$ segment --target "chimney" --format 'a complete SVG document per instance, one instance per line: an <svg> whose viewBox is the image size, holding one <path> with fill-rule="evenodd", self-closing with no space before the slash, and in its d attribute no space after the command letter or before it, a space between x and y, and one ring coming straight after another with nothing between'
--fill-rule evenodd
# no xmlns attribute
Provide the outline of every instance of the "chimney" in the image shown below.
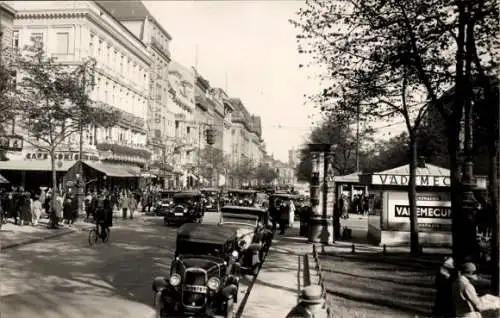
<svg viewBox="0 0 500 318"><path fill-rule="evenodd" d="M419 156L417 162L417 168L426 168L425 157L423 156Z"/></svg>

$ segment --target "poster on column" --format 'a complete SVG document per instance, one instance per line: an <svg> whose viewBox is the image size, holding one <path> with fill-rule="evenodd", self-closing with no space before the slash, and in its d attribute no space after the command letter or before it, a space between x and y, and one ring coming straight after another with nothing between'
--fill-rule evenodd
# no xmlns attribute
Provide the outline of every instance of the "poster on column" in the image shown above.
<svg viewBox="0 0 500 318"><path fill-rule="evenodd" d="M417 214L419 230L423 232L444 231L451 231L451 201L450 194L445 192L440 193L428 192L417 193ZM407 192L388 191L388 225L390 230L400 230L409 231L410 227L410 210L408 196Z"/></svg>

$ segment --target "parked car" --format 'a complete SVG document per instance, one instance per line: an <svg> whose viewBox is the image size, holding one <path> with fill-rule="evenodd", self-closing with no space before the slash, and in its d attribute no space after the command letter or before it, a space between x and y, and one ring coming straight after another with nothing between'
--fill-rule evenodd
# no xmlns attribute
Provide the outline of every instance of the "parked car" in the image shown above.
<svg viewBox="0 0 500 318"><path fill-rule="evenodd" d="M268 251L272 241L272 231L268 228L269 215L268 210L256 207L226 206L221 208L220 225L235 229L238 237L238 250L240 257L239 259L243 270L249 272L253 275L257 275L260 267Z"/></svg>
<svg viewBox="0 0 500 318"><path fill-rule="evenodd" d="M156 277L153 282L153 290L155 294L155 306L159 309L160 317L174 317L185 316L208 317L215 315L224 315L224 317L233 317L234 304L237 302L240 272L240 267L237 261L238 256L236 231L232 228L209 224L199 224L187 223L178 229L175 256L170 268L170 277Z"/></svg>
<svg viewBox="0 0 500 318"><path fill-rule="evenodd" d="M204 208L202 205L202 196L201 192L197 191L191 191L189 192L178 192L173 195L173 203L166 213L164 217L164 223L165 225L189 223L190 222L201 223L204 215Z"/></svg>
<svg viewBox="0 0 500 318"><path fill-rule="evenodd" d="M179 191L173 190L163 190L158 193L158 196L156 204L155 202L154 214L158 216L165 216L172 207L173 203L173 195Z"/></svg>

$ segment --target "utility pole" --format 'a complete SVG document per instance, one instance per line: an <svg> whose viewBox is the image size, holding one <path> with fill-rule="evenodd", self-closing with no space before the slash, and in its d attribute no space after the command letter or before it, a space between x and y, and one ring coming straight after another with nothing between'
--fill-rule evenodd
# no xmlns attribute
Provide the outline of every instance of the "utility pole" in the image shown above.
<svg viewBox="0 0 500 318"><path fill-rule="evenodd" d="M359 143L360 125L360 107L358 103L357 107L356 120L356 172L360 172L359 149Z"/></svg>

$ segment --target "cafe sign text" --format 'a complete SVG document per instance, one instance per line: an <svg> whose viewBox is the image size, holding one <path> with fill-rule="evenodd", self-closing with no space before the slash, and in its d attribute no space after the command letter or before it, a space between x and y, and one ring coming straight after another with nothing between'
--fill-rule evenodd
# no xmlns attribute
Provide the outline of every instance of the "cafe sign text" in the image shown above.
<svg viewBox="0 0 500 318"><path fill-rule="evenodd" d="M377 185L386 185L401 186L405 186L409 184L409 175L398 175L376 174L372 174L372 184ZM425 186L430 187L450 187L450 177L448 176L416 175L416 185L421 187Z"/></svg>

